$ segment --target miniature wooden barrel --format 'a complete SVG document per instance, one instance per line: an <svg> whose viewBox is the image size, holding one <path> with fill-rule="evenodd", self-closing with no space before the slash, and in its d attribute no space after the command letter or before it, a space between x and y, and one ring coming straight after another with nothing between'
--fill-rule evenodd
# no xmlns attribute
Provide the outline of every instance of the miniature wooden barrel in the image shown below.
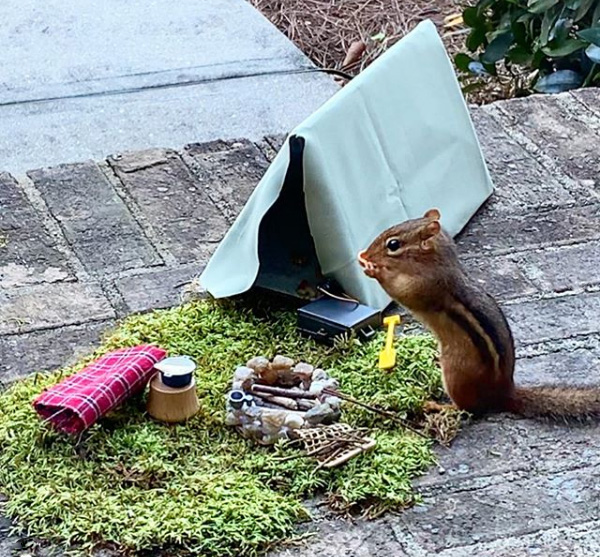
<svg viewBox="0 0 600 557"><path fill-rule="evenodd" d="M170 423L176 423L185 421L195 415L199 409L199 404L196 391L194 378L189 386L181 388L175 388L165 385L161 380L160 374L157 374L150 382L147 406L147 410L150 416L159 421Z"/></svg>

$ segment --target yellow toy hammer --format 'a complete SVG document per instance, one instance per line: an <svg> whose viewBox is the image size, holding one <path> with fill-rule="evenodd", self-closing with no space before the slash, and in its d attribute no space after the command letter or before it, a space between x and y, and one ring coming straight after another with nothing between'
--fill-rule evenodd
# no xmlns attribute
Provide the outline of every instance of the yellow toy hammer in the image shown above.
<svg viewBox="0 0 600 557"><path fill-rule="evenodd" d="M383 322L387 329L386 341L384 349L380 352L379 359L379 368L389 370L395 366L396 358L396 352L393 346L395 328L400 322L400 315L391 315L393 316L386 317Z"/></svg>

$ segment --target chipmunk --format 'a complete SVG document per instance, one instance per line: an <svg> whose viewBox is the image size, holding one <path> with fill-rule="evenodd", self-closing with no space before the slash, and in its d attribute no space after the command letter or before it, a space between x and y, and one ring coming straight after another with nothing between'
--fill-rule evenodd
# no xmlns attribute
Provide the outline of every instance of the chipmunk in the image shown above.
<svg viewBox="0 0 600 557"><path fill-rule="evenodd" d="M420 321L434 333L439 342L444 387L454 406L474 414L505 411L531 417L580 418L591 415L600 416L600 389L557 387L518 388L514 383L515 351L513 338L509 324L495 300L468 277L458 259L454 241L441 227L439 210L431 209L421 218L410 220L388 229L378 236L367 249L358 254L358 261L366 275L377 280L390 297L408 309Z"/></svg>

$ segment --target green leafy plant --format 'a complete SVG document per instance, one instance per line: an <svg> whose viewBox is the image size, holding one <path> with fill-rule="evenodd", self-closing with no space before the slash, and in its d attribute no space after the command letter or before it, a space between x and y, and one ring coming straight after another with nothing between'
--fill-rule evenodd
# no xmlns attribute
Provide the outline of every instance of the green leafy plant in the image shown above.
<svg viewBox="0 0 600 557"><path fill-rule="evenodd" d="M556 93L600 83L600 0L481 0L463 10L463 22L470 30L465 45L472 54L460 53L455 56L455 63L459 69L472 75L487 76L496 76L500 66L514 74L527 72L526 88L542 93Z"/></svg>
<svg viewBox="0 0 600 557"><path fill-rule="evenodd" d="M24 379L0 395L0 492L9 497L4 509L15 521L19 532L67 546L75 553L87 553L108 543L131 553L167 547L179 554L228 557L258 555L276 542L294 535L296 523L309 516L302 499L321 492L332 509L342 512L360 511L372 515L413 504L415 498L410 479L426 470L434 459L430 441L360 408L348 406L342 411L345 422L370 429L378 444L374 451L361 455L337 470L316 469L315 462L301 457L294 446L259 447L241 438L236 431L224 425L225 397L234 369L252 356L283 354L324 367L340 380L342 391L363 401L405 415L418 415L424 401L441 394L440 375L436 365L436 343L430 335L406 335L397 341L397 368L392 372L382 373L376 365L384 334L366 345L351 339L333 348L324 347L297 335L295 313L233 303L196 302L178 308L130 317L124 322L87 361L115 348L149 342L165 347L172 354L190 354L198 364L196 382L201 409L188 423L173 427L154 422L145 415L143 397L132 400L91 428L78 443L47 428L34 413L31 402L42 390L85 365L85 361L70 369Z"/></svg>

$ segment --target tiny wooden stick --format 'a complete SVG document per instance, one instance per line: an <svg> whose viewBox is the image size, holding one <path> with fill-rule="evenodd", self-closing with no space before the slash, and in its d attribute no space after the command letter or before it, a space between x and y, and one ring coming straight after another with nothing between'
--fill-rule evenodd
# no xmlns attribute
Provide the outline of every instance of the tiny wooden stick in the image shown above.
<svg viewBox="0 0 600 557"><path fill-rule="evenodd" d="M327 466L328 463L339 455L344 449L344 447L337 447L322 461L318 463L317 469L319 469Z"/></svg>
<svg viewBox="0 0 600 557"><path fill-rule="evenodd" d="M361 453L361 452L365 452L373 448L376 444L376 440L370 440L369 442L354 449L332 461L328 459L328 461L324 462L321 466L325 468L332 468L344 463L355 456Z"/></svg>
<svg viewBox="0 0 600 557"><path fill-rule="evenodd" d="M335 441L331 441L331 442L323 446L317 448L310 451L302 452L298 454L288 456L275 459L278 462L283 462L299 458L316 456L325 451L331 448L335 443Z"/></svg>
<svg viewBox="0 0 600 557"><path fill-rule="evenodd" d="M255 392L254 395L274 405L291 410L298 410L298 405L295 399L292 399L288 397L282 397L274 395L263 393Z"/></svg>
<svg viewBox="0 0 600 557"><path fill-rule="evenodd" d="M317 403L317 401L315 400L303 399L294 399L298 401L298 405L299 409L304 410L309 410L314 407Z"/></svg>
<svg viewBox="0 0 600 557"><path fill-rule="evenodd" d="M373 412L388 417L397 421L402 424L405 428L426 439L430 439L429 437L411 426L404 420L392 412L377 408L352 398L339 392L328 389L324 389L323 392L332 396L335 396L350 403L355 404Z"/></svg>
<svg viewBox="0 0 600 557"><path fill-rule="evenodd" d="M298 390L286 389L283 388L257 384L253 384L250 390L260 393L265 393L277 396L280 396L288 398L301 399L316 399L318 395L307 392Z"/></svg>

